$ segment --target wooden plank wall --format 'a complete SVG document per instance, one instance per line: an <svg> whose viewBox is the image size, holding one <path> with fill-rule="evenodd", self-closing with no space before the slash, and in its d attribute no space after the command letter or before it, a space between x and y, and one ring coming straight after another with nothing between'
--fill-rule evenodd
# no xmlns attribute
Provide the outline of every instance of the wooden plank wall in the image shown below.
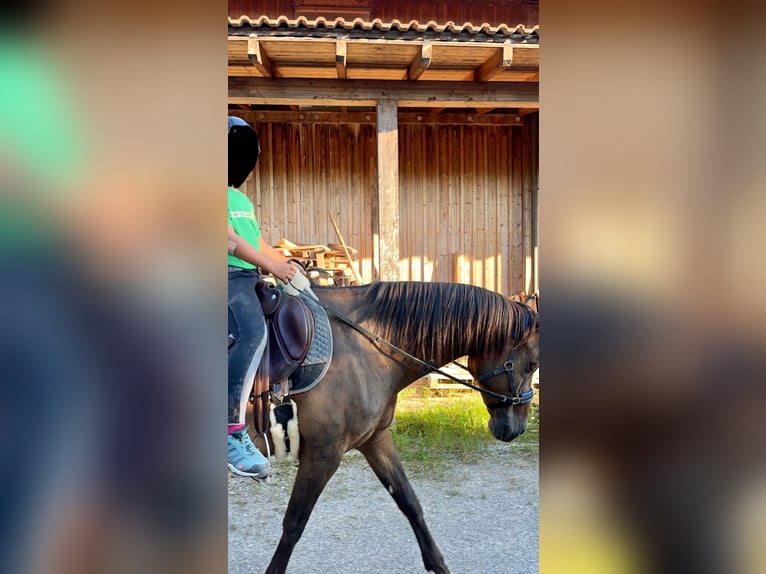
<svg viewBox="0 0 766 574"><path fill-rule="evenodd" d="M454 126L399 124L400 183L400 255L399 276L401 280L464 281L509 295L522 289L531 290L533 267L532 197L537 185L537 113L526 116L524 127ZM326 211L331 210L347 243L359 250L360 271L365 282L373 281L373 204L375 200L376 164L375 124L259 123L253 114L238 114L252 122L261 137L263 152L255 173L244 186L256 206L256 214L266 239L274 245L282 236L296 243L323 244L338 242Z"/></svg>
<svg viewBox="0 0 766 574"><path fill-rule="evenodd" d="M530 292L532 285L532 193L537 185L536 156L536 126L538 114L527 116L525 127L400 125L400 279L458 281L481 286L509 295L523 289Z"/></svg>
<svg viewBox="0 0 766 574"><path fill-rule="evenodd" d="M328 209L332 213L347 244L359 250L360 272L367 283L373 278L372 259L373 250L372 217L375 187L376 135L375 124L268 123L258 123L252 114L243 113L239 115L253 124L261 140L262 153L253 175L245 185L245 190L255 204L257 218L267 241L274 245L282 236L295 243L316 244L339 243L327 213Z"/></svg>

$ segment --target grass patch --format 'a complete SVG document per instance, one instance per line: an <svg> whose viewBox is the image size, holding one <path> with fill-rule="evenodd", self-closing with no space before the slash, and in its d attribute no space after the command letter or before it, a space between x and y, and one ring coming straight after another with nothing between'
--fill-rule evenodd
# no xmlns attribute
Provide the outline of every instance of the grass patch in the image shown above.
<svg viewBox="0 0 766 574"><path fill-rule="evenodd" d="M413 391L407 389L401 393L394 422L391 429L396 446L402 460L410 467L414 465L417 470L436 470L448 463L456 460L468 463L475 462L488 447L497 441L487 427L489 415L480 395L472 392L456 391L445 393L441 396L426 395L422 398L416 397ZM519 450L531 454L538 453L539 410L532 405L527 431L511 443Z"/></svg>

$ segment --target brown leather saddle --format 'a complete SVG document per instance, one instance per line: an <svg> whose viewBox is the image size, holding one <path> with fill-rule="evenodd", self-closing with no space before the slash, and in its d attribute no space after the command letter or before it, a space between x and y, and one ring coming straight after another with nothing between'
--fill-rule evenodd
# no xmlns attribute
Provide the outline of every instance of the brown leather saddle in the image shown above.
<svg viewBox="0 0 766 574"><path fill-rule="evenodd" d="M308 307L300 298L289 295L261 280L255 288L262 306L268 329L268 354L264 352L264 358L268 355L268 377L274 383L285 379L296 370L309 351L315 328L314 316Z"/></svg>
<svg viewBox="0 0 766 574"><path fill-rule="evenodd" d="M267 326L268 342L256 375L253 391L254 418L255 430L259 435L266 431L269 425L269 395L272 388L279 386L286 391L288 378L300 365L308 353L314 336L315 328L315 317L309 308L300 298L289 295L261 280L256 284L256 291L262 307ZM228 342L229 349L235 341L230 334Z"/></svg>

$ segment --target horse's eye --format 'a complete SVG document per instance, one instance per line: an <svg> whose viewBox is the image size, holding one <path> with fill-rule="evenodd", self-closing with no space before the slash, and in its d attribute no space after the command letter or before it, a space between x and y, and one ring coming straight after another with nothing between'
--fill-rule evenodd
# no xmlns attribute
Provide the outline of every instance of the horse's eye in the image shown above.
<svg viewBox="0 0 766 574"><path fill-rule="evenodd" d="M539 365L539 363L537 362L530 362L529 365L529 371L532 372L533 372L538 369Z"/></svg>

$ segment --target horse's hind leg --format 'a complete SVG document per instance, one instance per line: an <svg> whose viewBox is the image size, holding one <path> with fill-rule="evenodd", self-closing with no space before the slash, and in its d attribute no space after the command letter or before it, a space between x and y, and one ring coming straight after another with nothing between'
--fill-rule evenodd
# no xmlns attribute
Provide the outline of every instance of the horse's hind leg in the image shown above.
<svg viewBox="0 0 766 574"><path fill-rule="evenodd" d="M283 521L282 536L265 574L284 574L291 555L296 544L302 535L311 513L321 493L329 480L336 471L342 459L343 453L314 453L303 445L300 459L300 463Z"/></svg>
<svg viewBox="0 0 766 574"><path fill-rule="evenodd" d="M421 551L424 565L426 570L438 574L451 574L445 563L444 558L433 539L425 523L422 508L407 478L396 451L389 429L385 429L376 433L369 441L359 448L381 482L391 495L400 509L409 521L418 541Z"/></svg>

